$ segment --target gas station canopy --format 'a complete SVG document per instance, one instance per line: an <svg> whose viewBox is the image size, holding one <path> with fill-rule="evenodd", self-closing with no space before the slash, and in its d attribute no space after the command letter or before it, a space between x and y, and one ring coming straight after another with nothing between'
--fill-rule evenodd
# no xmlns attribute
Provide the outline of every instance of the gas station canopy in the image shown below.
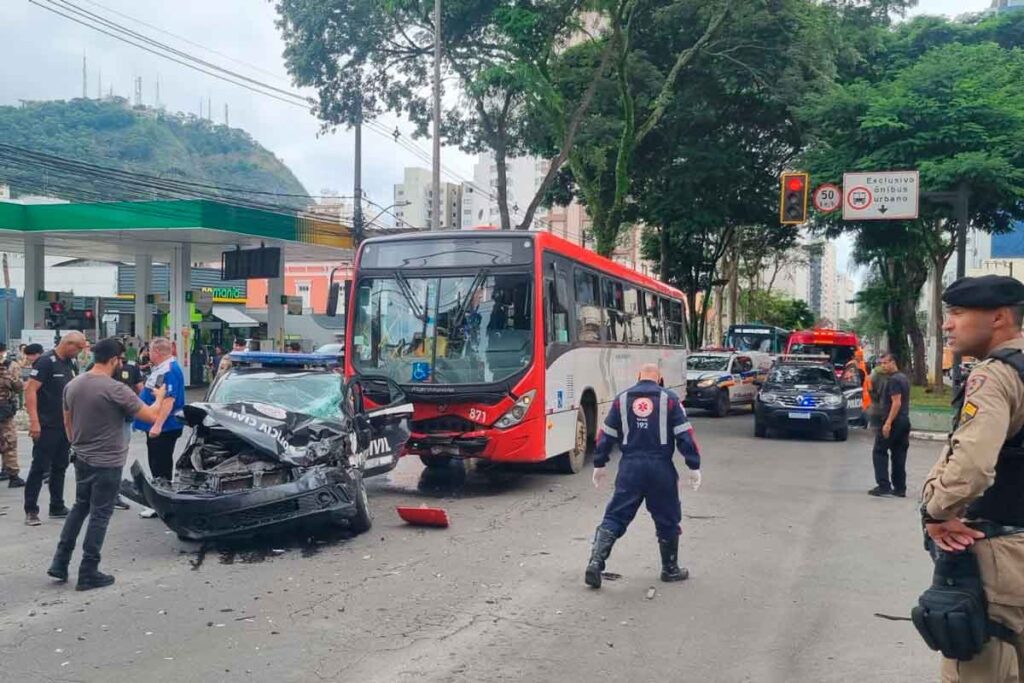
<svg viewBox="0 0 1024 683"><path fill-rule="evenodd" d="M132 262L136 254L144 251L158 261L170 262L174 249L183 244L190 245L190 260L209 263L219 262L223 251L236 247L247 248L261 245L281 247L285 262L320 261L338 259L351 255L352 240L348 228L340 223L238 206L206 200L49 204L0 203L0 251L22 252L26 237L39 236L48 255Z"/></svg>

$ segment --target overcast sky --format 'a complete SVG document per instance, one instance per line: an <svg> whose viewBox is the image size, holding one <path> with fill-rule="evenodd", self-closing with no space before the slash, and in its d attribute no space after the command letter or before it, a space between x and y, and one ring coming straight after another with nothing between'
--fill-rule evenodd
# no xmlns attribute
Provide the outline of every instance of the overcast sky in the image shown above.
<svg viewBox="0 0 1024 683"><path fill-rule="evenodd" d="M82 53L88 57L88 97L95 97L100 71L105 94L112 85L116 94L131 98L133 78L142 77L144 103L153 104L159 79L161 100L169 110L199 113L200 103L212 99L213 120L223 122L225 103L229 106L231 126L246 129L254 138L281 158L313 195L328 187L351 195L353 158L350 132L342 130L318 136L319 123L307 112L175 64L60 17L26 0L4 0L0 32L0 104L15 104L21 99L66 99L82 95ZM284 46L274 25L276 15L272 3L262 0L73 0L86 9L95 11L183 50L280 87L290 87L281 56ZM387 138L368 131L364 135L363 185L371 200L385 206L392 203L392 185L400 180L405 165L429 166ZM984 10L991 0L922 0L915 13L954 14ZM444 150L444 164L465 179L471 178L473 160L455 150ZM221 54L213 53L113 13L138 19ZM429 140L418 140L417 145L429 152ZM839 264L845 269L846 257L842 252ZM392 129L398 122L388 119L387 126Z"/></svg>

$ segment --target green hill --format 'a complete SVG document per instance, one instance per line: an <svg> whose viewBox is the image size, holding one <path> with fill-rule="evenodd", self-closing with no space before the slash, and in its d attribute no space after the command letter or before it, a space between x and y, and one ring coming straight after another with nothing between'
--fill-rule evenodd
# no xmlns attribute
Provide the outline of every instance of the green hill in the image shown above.
<svg viewBox="0 0 1024 683"><path fill-rule="evenodd" d="M0 143L79 162L168 179L184 180L222 188L227 186L299 197L270 196L201 188L196 193L212 194L238 201L257 202L301 208L309 204L308 193L286 165L244 131L199 119L193 115L174 114L143 107L132 107L122 97L101 100L77 99L69 101L27 102L20 106L0 106ZM53 195L80 201L151 199L172 196L151 182L131 176L112 177L51 160L40 162L8 148L0 148L0 184L9 184L15 195L28 193Z"/></svg>

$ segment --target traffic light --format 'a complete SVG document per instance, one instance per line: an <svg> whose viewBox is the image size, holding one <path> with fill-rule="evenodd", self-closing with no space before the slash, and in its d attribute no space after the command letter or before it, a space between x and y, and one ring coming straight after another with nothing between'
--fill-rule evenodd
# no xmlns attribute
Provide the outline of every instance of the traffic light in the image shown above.
<svg viewBox="0 0 1024 683"><path fill-rule="evenodd" d="M62 302L57 301L50 303L46 321L47 327L51 329L62 329L65 322L65 308Z"/></svg>
<svg viewBox="0 0 1024 683"><path fill-rule="evenodd" d="M785 225L797 225L806 222L808 217L808 207L809 177L807 173L796 172L782 173L781 182L780 209L780 222Z"/></svg>

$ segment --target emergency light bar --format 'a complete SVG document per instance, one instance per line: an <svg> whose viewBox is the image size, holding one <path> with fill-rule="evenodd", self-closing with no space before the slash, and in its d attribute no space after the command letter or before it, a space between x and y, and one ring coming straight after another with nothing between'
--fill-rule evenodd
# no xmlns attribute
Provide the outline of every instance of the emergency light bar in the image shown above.
<svg viewBox="0 0 1024 683"><path fill-rule="evenodd" d="M246 352L233 352L228 355L232 363L240 365L252 365L257 364L265 366L303 367L314 366L336 366L341 364L337 354L313 353L260 352Z"/></svg>

